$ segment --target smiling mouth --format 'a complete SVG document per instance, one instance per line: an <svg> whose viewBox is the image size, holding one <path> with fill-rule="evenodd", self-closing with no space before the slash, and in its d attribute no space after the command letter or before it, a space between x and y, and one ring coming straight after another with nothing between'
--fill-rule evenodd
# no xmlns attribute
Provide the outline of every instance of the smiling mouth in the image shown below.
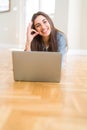
<svg viewBox="0 0 87 130"><path fill-rule="evenodd" d="M50 29L46 29L41 32L45 34L49 31L49 30Z"/></svg>

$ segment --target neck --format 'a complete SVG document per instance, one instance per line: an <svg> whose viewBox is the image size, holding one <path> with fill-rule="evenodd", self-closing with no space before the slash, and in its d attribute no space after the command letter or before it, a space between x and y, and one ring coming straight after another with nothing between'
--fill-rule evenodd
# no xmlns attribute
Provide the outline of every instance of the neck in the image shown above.
<svg viewBox="0 0 87 130"><path fill-rule="evenodd" d="M50 37L44 37L42 38L45 45L46 46L50 45L49 44L48 42L49 38Z"/></svg>

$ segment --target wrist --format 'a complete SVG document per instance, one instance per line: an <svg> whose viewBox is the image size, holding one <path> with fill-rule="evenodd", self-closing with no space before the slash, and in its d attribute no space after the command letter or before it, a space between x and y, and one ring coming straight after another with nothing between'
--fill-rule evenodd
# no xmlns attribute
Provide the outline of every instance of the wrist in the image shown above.
<svg viewBox="0 0 87 130"><path fill-rule="evenodd" d="M28 41L25 46L25 51L30 51L31 50L30 43Z"/></svg>

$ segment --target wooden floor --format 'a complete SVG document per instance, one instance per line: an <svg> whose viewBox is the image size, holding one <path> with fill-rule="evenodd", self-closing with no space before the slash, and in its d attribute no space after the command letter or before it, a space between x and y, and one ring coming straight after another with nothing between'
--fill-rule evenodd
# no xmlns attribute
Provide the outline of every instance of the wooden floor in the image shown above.
<svg viewBox="0 0 87 130"><path fill-rule="evenodd" d="M67 56L67 60L63 69L62 68L61 81L60 83L33 82L15 82L13 79L12 63L11 56L11 52L8 50L0 50L0 130L87 130L87 56Z"/></svg>

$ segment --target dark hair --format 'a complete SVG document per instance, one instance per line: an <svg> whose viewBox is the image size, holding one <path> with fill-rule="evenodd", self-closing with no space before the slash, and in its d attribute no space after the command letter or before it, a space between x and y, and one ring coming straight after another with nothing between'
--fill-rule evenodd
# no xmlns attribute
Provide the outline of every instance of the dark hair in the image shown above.
<svg viewBox="0 0 87 130"><path fill-rule="evenodd" d="M52 51L56 52L58 49L58 45L57 34L58 30L54 27L54 25L51 19L46 13L40 11L38 12L34 14L33 13L32 20L31 18L33 25L32 23L32 28L35 29L34 24L34 22L37 17L37 16L41 15L45 17L49 23L51 27L51 31L49 39L48 43L49 41L49 46L48 51ZM38 35L33 39L33 40L31 44L31 50L34 51L42 51L43 49L43 44L42 46L43 41L42 40L42 36Z"/></svg>

